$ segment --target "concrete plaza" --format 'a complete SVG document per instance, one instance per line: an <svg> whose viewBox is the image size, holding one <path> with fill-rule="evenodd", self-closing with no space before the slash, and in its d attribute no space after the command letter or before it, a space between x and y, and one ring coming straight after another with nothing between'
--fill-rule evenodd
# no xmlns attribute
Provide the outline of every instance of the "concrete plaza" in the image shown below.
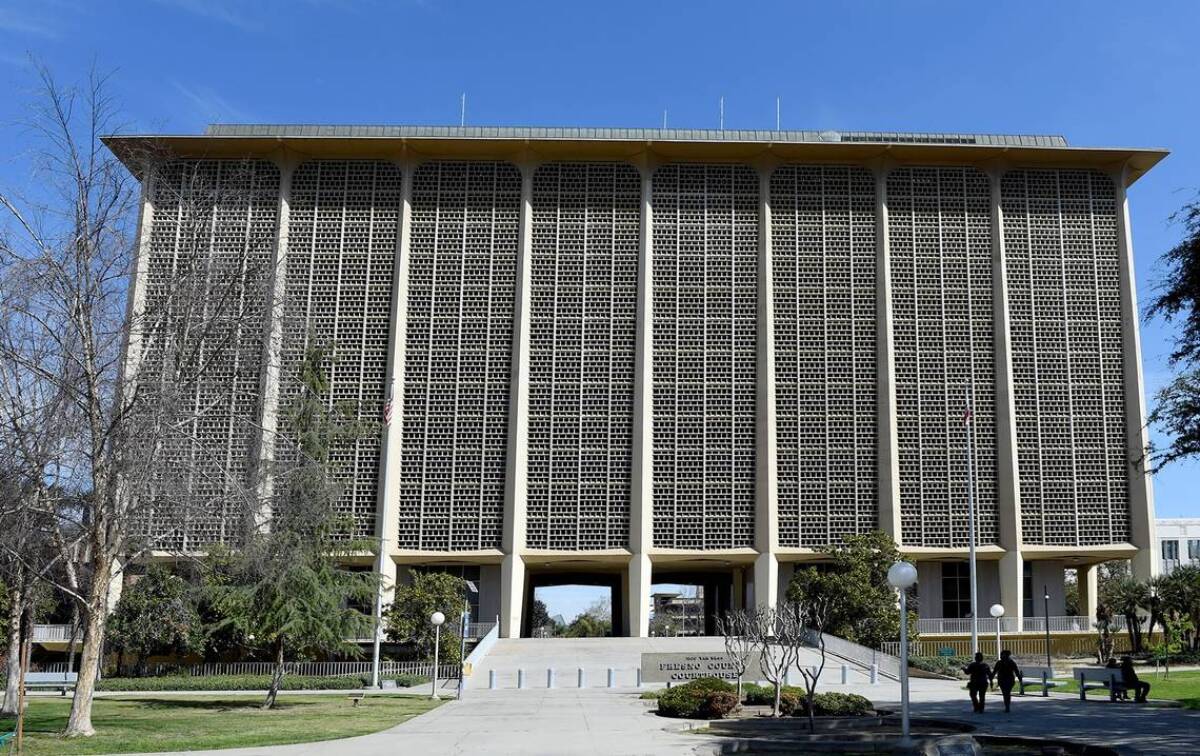
<svg viewBox="0 0 1200 756"><path fill-rule="evenodd" d="M399 752L421 754L568 754L584 756L616 754L690 754L707 752L718 740L689 733L687 722L656 717L651 703L637 699L636 690L595 688L469 690L463 701L454 701L387 731L349 739L292 745L191 753L203 756L312 756L318 754L344 754L348 756L391 756ZM913 716L960 720L975 725L980 733L1059 738L1112 747L1128 753L1195 753L1200 725L1200 712L1095 700L1081 703L1075 695L1059 694L1046 698L1037 695L1015 698L1012 714L1004 714L998 696L990 697L986 714L973 715L961 681L912 680ZM863 694L883 708L898 708L899 685L884 680L879 684L826 685L823 689Z"/></svg>

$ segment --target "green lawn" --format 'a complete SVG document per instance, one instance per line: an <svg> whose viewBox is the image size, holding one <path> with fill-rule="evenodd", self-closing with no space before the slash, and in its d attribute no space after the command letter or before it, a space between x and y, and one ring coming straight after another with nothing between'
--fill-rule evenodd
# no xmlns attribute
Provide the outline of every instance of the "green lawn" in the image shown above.
<svg viewBox="0 0 1200 756"><path fill-rule="evenodd" d="M355 708L345 695L280 695L276 710L260 711L262 696L170 696L165 694L149 698L96 698L92 720L97 733L93 738L66 740L59 737L69 711L69 698L32 698L26 720L26 754L93 754L208 749L284 744L341 738L381 731L434 708L439 702L416 696L370 695ZM12 717L0 719L0 732L12 731L14 724Z"/></svg>
<svg viewBox="0 0 1200 756"><path fill-rule="evenodd" d="M1179 700L1185 708L1200 710L1200 671L1183 671L1173 672L1167 677L1139 669L1139 678L1151 685L1150 699ZM1052 690L1059 692L1078 693L1078 687L1074 680L1061 680L1060 685ZM1107 691L1089 691L1089 696L1102 697L1107 695Z"/></svg>

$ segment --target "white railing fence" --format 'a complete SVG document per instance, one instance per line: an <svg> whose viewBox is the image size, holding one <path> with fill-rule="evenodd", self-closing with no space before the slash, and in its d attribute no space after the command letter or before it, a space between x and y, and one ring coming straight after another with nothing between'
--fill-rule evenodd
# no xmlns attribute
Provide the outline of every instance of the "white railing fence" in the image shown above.
<svg viewBox="0 0 1200 756"><path fill-rule="evenodd" d="M910 643L909 651L911 656L932 657L952 655L964 657L971 655L971 643L969 639L951 639L924 638ZM1060 636L1052 636L1051 653L1055 656L1089 656L1095 653L1097 641L1095 636ZM1002 649L1009 649L1018 658L1044 659L1046 651L1046 639L1035 634L1026 637L1014 638L1010 637L1002 638L1000 645ZM979 637L979 650L990 658L998 655L994 631L992 635L981 633ZM1128 634L1113 635L1115 652L1129 651ZM882 643L881 650L885 653L895 655L899 654L899 641Z"/></svg>
<svg viewBox="0 0 1200 756"><path fill-rule="evenodd" d="M33 643L69 642L71 637L71 625L67 624L34 624ZM82 642L82 632L79 632L77 638L77 642Z"/></svg>
<svg viewBox="0 0 1200 756"><path fill-rule="evenodd" d="M981 635L988 633L995 635L998 623L1000 633L1044 633L1046 629L1047 617L1024 617L1018 628L1017 617L1002 617L998 619L990 617L980 617L978 621L978 630ZM918 634L925 635L952 634L969 634L971 630L971 618L925 618L918 620ZM1050 632L1092 632L1095 624L1093 618L1085 616L1051 616L1049 620ZM1113 622L1113 631L1121 631L1125 629L1124 617L1114 617Z"/></svg>

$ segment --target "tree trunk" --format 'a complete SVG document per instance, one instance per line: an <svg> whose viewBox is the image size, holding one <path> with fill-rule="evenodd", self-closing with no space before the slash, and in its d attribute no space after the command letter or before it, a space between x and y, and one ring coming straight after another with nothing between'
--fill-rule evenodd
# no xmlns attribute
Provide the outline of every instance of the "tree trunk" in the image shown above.
<svg viewBox="0 0 1200 756"><path fill-rule="evenodd" d="M272 709L275 704L278 692L281 686L284 674L284 645L282 639L276 640L276 652L275 659L276 665L266 699L261 708L265 710Z"/></svg>
<svg viewBox="0 0 1200 756"><path fill-rule="evenodd" d="M741 704L742 700L742 676L740 673L736 681L736 693L739 705Z"/></svg>
<svg viewBox="0 0 1200 756"><path fill-rule="evenodd" d="M103 657L103 647L107 613L107 604L112 565L112 560L101 557L93 560L93 572L87 598L89 603L84 609L85 628L76 688L67 725L63 734L67 737L89 737L95 734L91 716L95 687Z"/></svg>
<svg viewBox="0 0 1200 756"><path fill-rule="evenodd" d="M782 680L774 683L774 702L772 716L777 718L781 716L780 706L781 704Z"/></svg>
<svg viewBox="0 0 1200 756"><path fill-rule="evenodd" d="M32 639L34 625L33 620L33 607L29 601L23 614L23 622L21 644L21 664L19 672L18 685L17 713L15 731L15 746L17 753L21 753L23 749L23 740L24 726L27 704L26 698L27 694L25 682L31 659Z"/></svg>
<svg viewBox="0 0 1200 756"><path fill-rule="evenodd" d="M6 665L7 679L3 703L0 707L0 716L16 716L18 708L21 634L21 620L23 608L23 597L20 591L14 588L10 593L11 605L7 623L8 647L6 657Z"/></svg>

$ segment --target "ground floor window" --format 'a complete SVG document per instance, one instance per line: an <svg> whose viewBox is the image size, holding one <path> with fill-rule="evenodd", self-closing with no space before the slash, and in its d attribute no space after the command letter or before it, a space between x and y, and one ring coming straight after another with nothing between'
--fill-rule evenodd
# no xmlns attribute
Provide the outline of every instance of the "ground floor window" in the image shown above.
<svg viewBox="0 0 1200 756"><path fill-rule="evenodd" d="M950 618L961 618L970 616L971 611L970 590L970 576L968 563L962 562L947 562L942 564L942 603L943 617Z"/></svg>
<svg viewBox="0 0 1200 756"><path fill-rule="evenodd" d="M1034 609L1035 605L1033 591L1033 565L1029 562L1023 562L1023 610L1024 616L1029 617L1034 616Z"/></svg>

